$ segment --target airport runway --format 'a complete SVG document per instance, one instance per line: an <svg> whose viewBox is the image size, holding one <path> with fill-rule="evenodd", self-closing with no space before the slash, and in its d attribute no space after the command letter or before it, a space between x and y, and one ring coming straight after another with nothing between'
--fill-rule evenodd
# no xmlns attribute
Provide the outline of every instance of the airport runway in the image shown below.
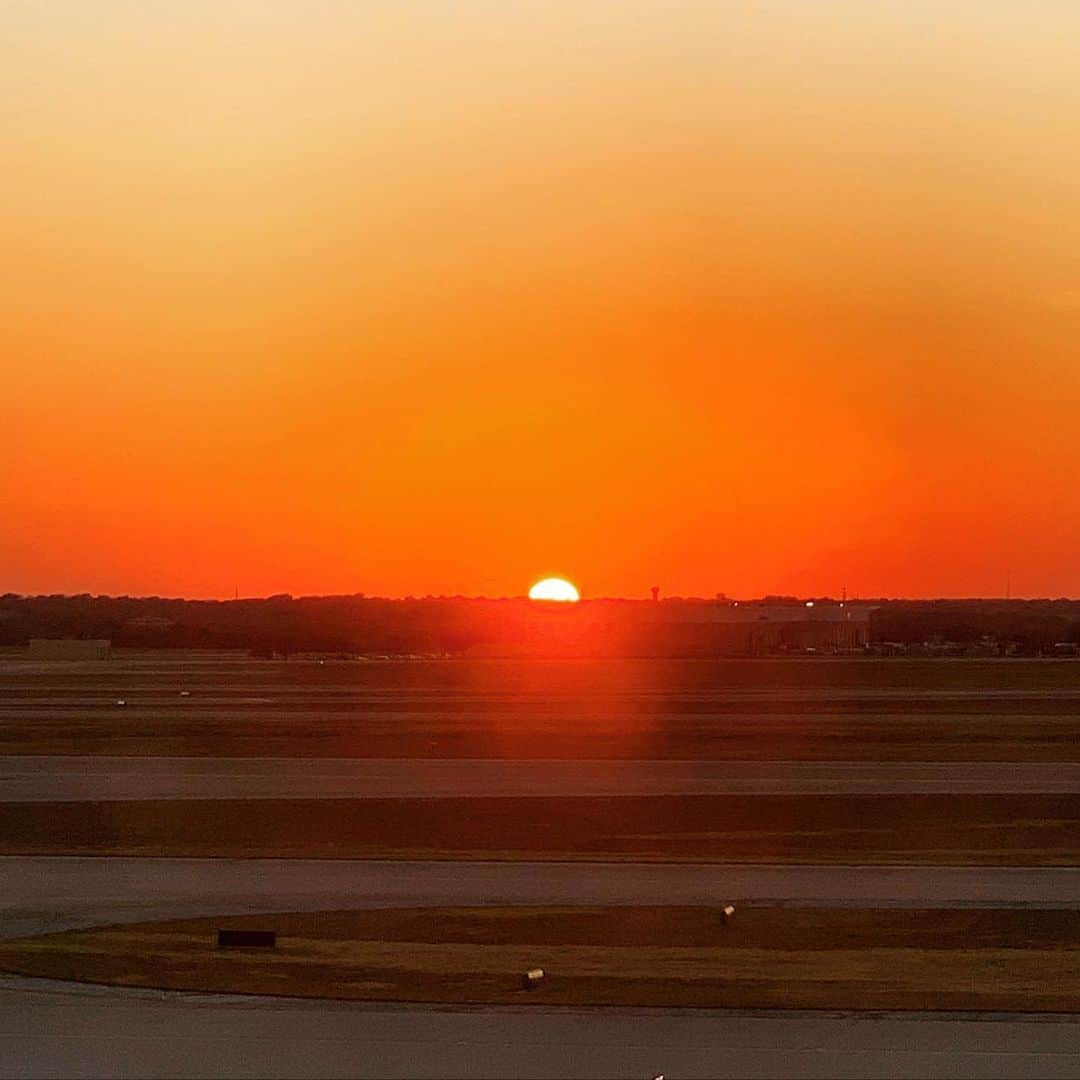
<svg viewBox="0 0 1080 1080"><path fill-rule="evenodd" d="M1080 895L1080 868L731 865L327 860L18 857L0 857L0 936L9 937L113 923L242 913L392 906L515 904L717 904L725 902L808 906L1072 908Z"/></svg>
<svg viewBox="0 0 1080 1080"><path fill-rule="evenodd" d="M419 1078L647 1078L744 1077L900 1077L1071 1078L1080 1074L1080 1024L1038 1017L911 1014L883 1016L640 1010L432 1009L108 989L0 977L0 1077L173 1077L178 1076Z"/></svg>
<svg viewBox="0 0 1080 1080"><path fill-rule="evenodd" d="M0 802L140 800L144 799L466 797L497 796L618 796L742 794L991 794L1080 793L1080 763L1034 762L913 762L549 760L405 759L0 756Z"/></svg>
<svg viewBox="0 0 1080 1080"><path fill-rule="evenodd" d="M641 1077L655 1076L1072 1077L1080 1075L1080 1023L1073 1018L926 1014L901 1015L670 1011L420 1008L126 990L0 976L0 1077L86 1076ZM226 663L184 667L155 661L27 669L27 683L8 666L0 718L58 724L98 717L140 731L163 717L207 717L227 731L231 721L256 717L272 732L312 715L391 726L518 720L575 724L583 716L658 723L670 714L683 725L790 711L793 721L857 715L862 721L931 715L1037 714L1047 731L1072 720L1074 669L1031 668L985 666L976 689L966 689L947 665L932 668L933 686L909 686L911 667L881 666L867 686L859 666L841 686L784 685L769 665L730 668L748 684L656 690L649 665L623 665L611 675L561 664L529 668L509 693L513 671L473 686L454 665L395 665L414 685L385 685L400 678L345 664L339 670L373 685L302 685L316 665ZM1074 908L1080 896L1080 868L719 865L0 857L0 937L113 923L220 914L406 905L599 903L945 907L992 906ZM1080 764L996 762L576 761L235 758L0 757L0 801L157 799L750 794L1080 793ZM806 677L835 679L841 668L815 666Z"/></svg>

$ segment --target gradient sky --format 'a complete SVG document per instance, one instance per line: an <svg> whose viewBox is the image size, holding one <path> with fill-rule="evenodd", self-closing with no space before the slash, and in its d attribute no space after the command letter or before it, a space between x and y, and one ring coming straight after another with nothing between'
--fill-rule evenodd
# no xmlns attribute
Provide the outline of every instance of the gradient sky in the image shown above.
<svg viewBox="0 0 1080 1080"><path fill-rule="evenodd" d="M911 0L350 2L0 1L0 237L0 590L218 596L321 592L519 594L546 572L565 572L589 595L714 594L1003 595L1080 594L1080 3Z"/></svg>

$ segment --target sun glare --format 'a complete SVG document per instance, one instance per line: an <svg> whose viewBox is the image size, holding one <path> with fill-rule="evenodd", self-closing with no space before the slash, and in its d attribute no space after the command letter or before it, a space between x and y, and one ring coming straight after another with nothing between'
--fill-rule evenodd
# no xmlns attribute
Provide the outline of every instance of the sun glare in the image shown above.
<svg viewBox="0 0 1080 1080"><path fill-rule="evenodd" d="M531 600L565 602L575 602L580 599L579 592L573 584L563 578L551 577L539 581L533 585L528 594Z"/></svg>

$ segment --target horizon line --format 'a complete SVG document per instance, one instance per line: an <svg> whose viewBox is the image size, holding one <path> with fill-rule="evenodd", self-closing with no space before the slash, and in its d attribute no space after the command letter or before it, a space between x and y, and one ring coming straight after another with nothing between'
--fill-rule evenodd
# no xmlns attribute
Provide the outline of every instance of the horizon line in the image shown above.
<svg viewBox="0 0 1080 1080"><path fill-rule="evenodd" d="M247 596L184 596L156 594L100 593L79 592L25 593L7 591L0 595L0 600L90 599L95 600L158 601L176 603L209 603L226 604L264 602L273 600L290 601L345 599L385 602L420 602L453 601L502 602L519 601L543 603L530 599L526 593L494 596L483 594L426 594L384 595L361 592L345 593L316 593L294 594L286 592ZM673 602L743 604L786 603L825 603L848 604L977 602L1024 603L1080 603L1080 597L1066 595L1052 596L982 595L947 596L941 595L909 596L835 596L828 594L766 594L755 597L733 597L721 593L710 596L673 594L656 598L645 596L582 596L576 603L642 603L647 604Z"/></svg>

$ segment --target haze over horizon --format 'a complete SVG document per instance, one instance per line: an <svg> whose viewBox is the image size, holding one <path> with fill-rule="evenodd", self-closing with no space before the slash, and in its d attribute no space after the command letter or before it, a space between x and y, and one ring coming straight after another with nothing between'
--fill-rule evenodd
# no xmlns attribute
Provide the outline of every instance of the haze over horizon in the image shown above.
<svg viewBox="0 0 1080 1080"><path fill-rule="evenodd" d="M0 8L0 114L7 160L0 187L5 254L0 302L0 578L0 591L214 597L275 594L522 595L539 576L563 573L590 596L761 594L944 597L1080 595L1080 362L1080 147L1074 123L1080 99L1080 4L825 0L734 5L588 0L461 5L415 0L365 4L98 2Z"/></svg>

